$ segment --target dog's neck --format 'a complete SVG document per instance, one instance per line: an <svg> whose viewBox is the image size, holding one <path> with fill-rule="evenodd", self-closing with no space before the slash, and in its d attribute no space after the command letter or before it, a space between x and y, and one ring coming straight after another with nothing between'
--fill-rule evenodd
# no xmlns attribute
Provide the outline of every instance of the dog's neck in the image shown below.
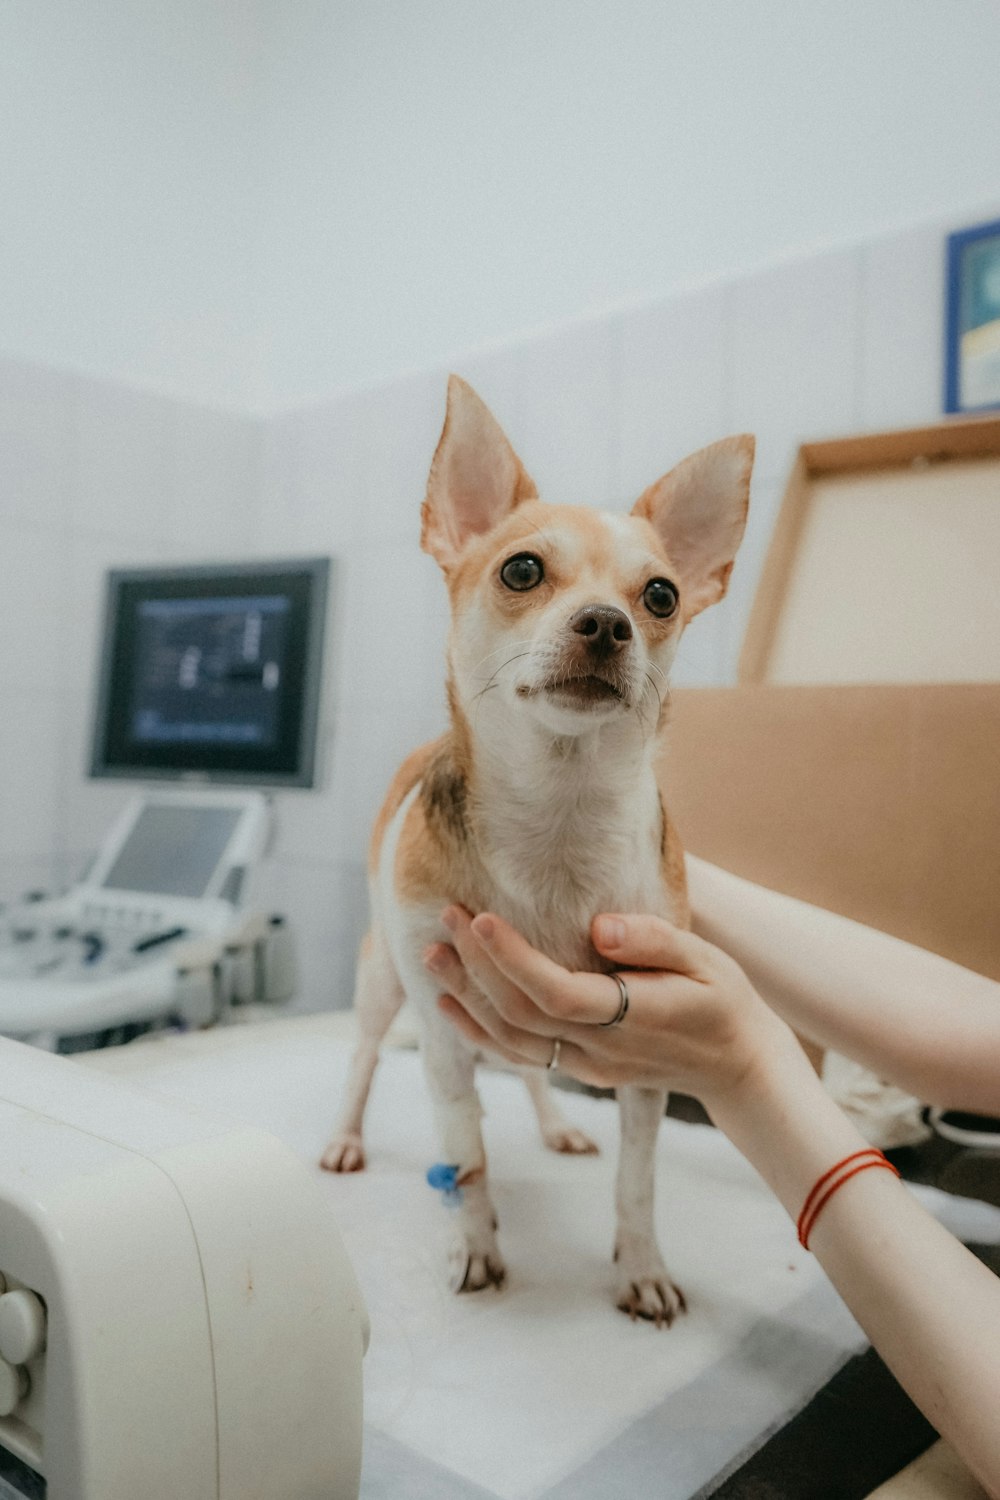
<svg viewBox="0 0 1000 1500"><path fill-rule="evenodd" d="M553 917L570 929L586 928L596 910L648 903L658 879L663 816L654 768L658 737L634 717L606 721L574 736L558 736L524 715L492 708L476 716L474 731L462 713L453 713L453 737L466 767L468 830L490 882L516 907L521 902L537 913L545 926Z"/></svg>
<svg viewBox="0 0 1000 1500"><path fill-rule="evenodd" d="M576 735L558 735L536 724L510 717L495 722L470 740L470 780L476 791L476 804L487 818L536 826L540 820L564 824L588 818L598 803L621 820L632 822L641 815L640 785L653 779L655 740L618 721L606 722Z"/></svg>

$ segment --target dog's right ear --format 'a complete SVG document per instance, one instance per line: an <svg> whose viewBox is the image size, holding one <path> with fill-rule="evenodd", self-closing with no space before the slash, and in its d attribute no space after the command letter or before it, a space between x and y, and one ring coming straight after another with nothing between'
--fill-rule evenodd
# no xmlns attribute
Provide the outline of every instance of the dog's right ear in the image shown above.
<svg viewBox="0 0 1000 1500"><path fill-rule="evenodd" d="M518 504L537 497L537 490L494 417L473 389L461 377L449 376L446 420L430 471L422 515L421 545L447 572L470 539L491 530Z"/></svg>

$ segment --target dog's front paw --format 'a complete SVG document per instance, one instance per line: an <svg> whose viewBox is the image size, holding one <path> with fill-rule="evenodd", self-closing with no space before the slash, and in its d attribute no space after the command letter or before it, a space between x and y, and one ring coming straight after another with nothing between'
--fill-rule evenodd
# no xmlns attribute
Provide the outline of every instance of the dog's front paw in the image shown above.
<svg viewBox="0 0 1000 1500"><path fill-rule="evenodd" d="M331 1172L340 1173L356 1172L364 1169L366 1161L362 1138L360 1134L347 1132L334 1137L327 1146L319 1162L323 1169Z"/></svg>
<svg viewBox="0 0 1000 1500"><path fill-rule="evenodd" d="M501 1256L496 1248L485 1250L474 1249L463 1241L455 1244L449 1255L449 1287L456 1293L476 1292L491 1287L502 1289L506 1279L506 1267Z"/></svg>
<svg viewBox="0 0 1000 1500"><path fill-rule="evenodd" d="M651 1322L657 1327L670 1327L677 1315L686 1311L686 1303L683 1293L672 1281L662 1260L658 1254L644 1256L628 1255L616 1251L619 1274L616 1296L616 1306L634 1321L641 1319Z"/></svg>
<svg viewBox="0 0 1000 1500"><path fill-rule="evenodd" d="M599 1146L582 1131L567 1123L546 1129L543 1137L546 1147L555 1152L563 1154L599 1154Z"/></svg>

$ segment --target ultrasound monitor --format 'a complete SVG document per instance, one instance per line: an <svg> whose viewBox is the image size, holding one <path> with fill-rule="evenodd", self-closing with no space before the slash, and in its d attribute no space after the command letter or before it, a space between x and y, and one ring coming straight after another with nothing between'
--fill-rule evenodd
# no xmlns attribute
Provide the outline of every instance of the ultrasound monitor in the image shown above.
<svg viewBox="0 0 1000 1500"><path fill-rule="evenodd" d="M112 571L109 576L91 775L137 779L189 778L230 783L312 787L315 779L315 752L329 568L329 558L233 565Z"/></svg>

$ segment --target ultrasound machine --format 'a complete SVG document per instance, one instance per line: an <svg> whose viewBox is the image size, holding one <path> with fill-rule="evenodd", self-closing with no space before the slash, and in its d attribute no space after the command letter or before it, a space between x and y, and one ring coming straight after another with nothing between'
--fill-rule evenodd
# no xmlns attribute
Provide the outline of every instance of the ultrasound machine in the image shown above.
<svg viewBox="0 0 1000 1500"><path fill-rule="evenodd" d="M241 1002L285 1000L294 989L294 953L289 923L243 904L271 827L270 787L312 787L329 561L115 572L110 574L91 773L145 784L115 823L82 880L58 896L27 897L0 914L0 1500L356 1500L360 1483L363 1359L369 1324L359 1287L315 1172L279 1139L253 1126L108 1075L91 1059L68 1056L172 1025L198 1027L225 1019Z"/></svg>
<svg viewBox="0 0 1000 1500"><path fill-rule="evenodd" d="M134 795L79 883L55 898L35 893L0 910L0 1033L65 1053L124 1040L164 1024L203 1026L230 1016L233 1005L288 1000L296 986L293 928L283 916L245 908L252 873L268 844L272 818L269 788L313 786L315 779L323 636L328 596L329 558L222 566L116 571L109 574L90 775L154 784Z"/></svg>

